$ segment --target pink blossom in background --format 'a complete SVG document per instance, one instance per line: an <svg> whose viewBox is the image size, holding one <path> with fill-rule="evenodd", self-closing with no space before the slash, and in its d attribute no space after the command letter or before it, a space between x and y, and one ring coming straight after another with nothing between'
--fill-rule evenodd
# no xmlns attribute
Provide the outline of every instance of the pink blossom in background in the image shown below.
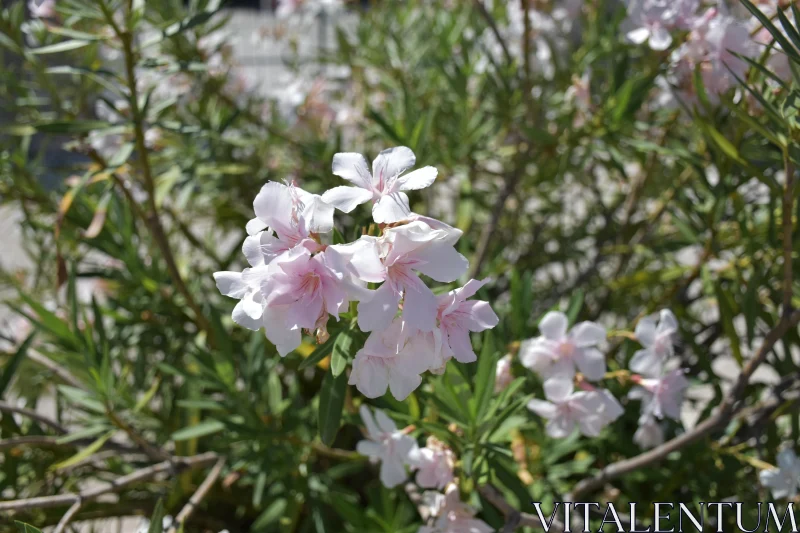
<svg viewBox="0 0 800 533"><path fill-rule="evenodd" d="M453 471L455 464L455 455L446 445L434 437L428 437L425 447L412 450L409 455L409 463L413 470L417 470L416 483L423 488L433 488L441 490L454 480Z"/></svg>
<svg viewBox="0 0 800 533"><path fill-rule="evenodd" d="M568 318L563 312L550 311L544 316L538 325L542 336L522 342L520 347L519 358L523 366L538 373L546 378L555 377L571 380L577 368L588 380L595 381L602 379L606 371L605 355L596 347L607 338L605 328L593 322L582 322L576 325L568 332Z"/></svg>
<svg viewBox="0 0 800 533"><path fill-rule="evenodd" d="M380 480L385 487L392 488L402 483L407 479L406 464L408 456L417 446L413 438L398 430L394 422L380 409L375 409L375 417L366 405L362 405L359 412L366 428L367 439L358 442L356 448L357 452L368 457L374 462L380 462Z"/></svg>
<svg viewBox="0 0 800 533"><path fill-rule="evenodd" d="M626 31L626 39L635 44L648 43L651 49L658 51L666 50L673 42L671 32L677 29L688 29L700 4L699 0L631 0L628 4L628 17L623 23L623 27Z"/></svg>
<svg viewBox="0 0 800 533"><path fill-rule="evenodd" d="M684 392L689 384L682 369L676 369L658 378L642 378L634 376L639 386L631 390L628 397L642 400L642 410L644 414L650 414L659 419L666 417L679 421Z"/></svg>
<svg viewBox="0 0 800 533"><path fill-rule="evenodd" d="M363 348L356 352L348 384L355 385L360 392L369 398L376 398L383 395L388 388L396 399L402 401L421 384L421 374L430 368L431 362L430 349L420 345L421 339L417 336L410 336L404 330L405 324L398 317L387 329L374 332L369 336Z"/></svg>
<svg viewBox="0 0 800 533"><path fill-rule="evenodd" d="M411 215L408 197L403 191L423 189L431 185L437 176L437 171L434 167L428 166L406 174L403 173L415 165L416 157L409 148L400 146L382 151L373 162L372 174L363 155L355 153L339 153L334 156L332 168L333 173L351 182L355 187L340 186L327 191L323 196L323 200L345 213L349 213L359 205L373 201L373 218L376 223L395 223Z"/></svg>
<svg viewBox="0 0 800 533"><path fill-rule="evenodd" d="M494 390L495 394L502 392L513 381L514 377L511 371L512 365L512 358L510 354L500 359L497 363Z"/></svg>
<svg viewBox="0 0 800 533"><path fill-rule="evenodd" d="M598 435L603 428L621 414L621 408L617 409L618 404L612 407L610 400L606 394L596 390L574 392L572 380L554 378L547 380L544 384L545 395L548 401L533 399L527 404L528 409L548 420L546 427L547 434L553 438L564 438L570 435L577 426L583 435L593 437Z"/></svg>
<svg viewBox="0 0 800 533"><path fill-rule="evenodd" d="M800 460L795 453L790 444L780 451L777 456L778 467L773 469L763 470L759 473L759 479L762 485L770 489L772 494L773 498L778 499L786 498L791 500L797 496L800 485Z"/></svg>
<svg viewBox="0 0 800 533"><path fill-rule="evenodd" d="M629 367L633 372L647 376L659 376L666 360L674 354L673 340L678 330L678 324L674 314L669 309L660 311L658 323L653 317L646 317L640 320L635 329L635 336L644 348L635 352L630 362Z"/></svg>
<svg viewBox="0 0 800 533"><path fill-rule="evenodd" d="M56 0L28 0L28 7L32 18L40 18L51 19L57 17L57 13L55 8L56 4Z"/></svg>
<svg viewBox="0 0 800 533"><path fill-rule="evenodd" d="M430 513L435 519L432 525L426 525L419 528L417 533L490 533L494 531L488 524L474 517L476 513L475 509L461 501L458 486L452 483L446 489L445 494L426 492L424 498Z"/></svg>
<svg viewBox="0 0 800 533"><path fill-rule="evenodd" d="M641 415L639 421L639 425L633 437L633 441L639 446L644 449L648 449L653 448L665 442L664 431L659 422L651 415Z"/></svg>

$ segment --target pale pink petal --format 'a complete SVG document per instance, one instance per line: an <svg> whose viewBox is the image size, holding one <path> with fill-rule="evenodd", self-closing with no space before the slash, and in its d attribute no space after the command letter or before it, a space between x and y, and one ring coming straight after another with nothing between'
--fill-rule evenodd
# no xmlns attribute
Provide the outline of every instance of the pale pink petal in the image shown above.
<svg viewBox="0 0 800 533"><path fill-rule="evenodd" d="M355 386L363 395L369 398L377 398L383 395L386 391L389 382L388 371L385 364L380 359L367 356L363 354L357 354L353 361L351 374L348 383Z"/></svg>
<svg viewBox="0 0 800 533"><path fill-rule="evenodd" d="M421 376L414 374L407 374L403 372L390 372L389 387L391 392L395 399L399 401L405 400L421 383Z"/></svg>
<svg viewBox="0 0 800 533"><path fill-rule="evenodd" d="M540 331L545 338L552 340L562 340L566 334L568 325L568 319L564 313L556 311L550 311L542 318L538 326Z"/></svg>
<svg viewBox="0 0 800 533"><path fill-rule="evenodd" d="M650 30L644 27L640 27L642 28L637 28L631 31L626 34L626 38L631 42L635 44L641 44L647 41L650 37Z"/></svg>
<svg viewBox="0 0 800 533"><path fill-rule="evenodd" d="M374 194L370 191L359 187L339 186L326 191L321 198L327 203L345 213L349 213L359 205L363 204L371 200Z"/></svg>
<svg viewBox="0 0 800 533"><path fill-rule="evenodd" d="M652 346L655 342L656 334L656 323L649 317L645 317L638 322L634 332L637 339L643 346L648 347Z"/></svg>
<svg viewBox="0 0 800 533"><path fill-rule="evenodd" d="M557 417L550 419L546 426L546 433L553 438L564 438L569 436L574 431L575 425L575 421L568 417L557 416Z"/></svg>
<svg viewBox="0 0 800 533"><path fill-rule="evenodd" d="M424 332L432 331L436 327L437 311L437 301L436 297L430 289L418 279L418 283L406 284L404 292L403 318L409 326Z"/></svg>
<svg viewBox="0 0 800 533"><path fill-rule="evenodd" d="M678 323L674 314L669 309L665 309L660 312L660 319L656 331L656 336L667 334L670 335L678 331Z"/></svg>
<svg viewBox="0 0 800 533"><path fill-rule="evenodd" d="M257 217L250 220L246 225L246 231L248 235L252 236L257 234L266 229L267 225Z"/></svg>
<svg viewBox="0 0 800 533"><path fill-rule="evenodd" d="M472 347L469 332L465 329L456 327L448 329L448 340L449 346L453 353L457 361L464 363L471 363L477 360L477 357Z"/></svg>
<svg viewBox="0 0 800 533"><path fill-rule="evenodd" d="M319 195L310 193L298 187L293 188L303 206L302 217L307 225L308 231L315 233L327 233L333 230L334 206L328 203Z"/></svg>
<svg viewBox="0 0 800 533"><path fill-rule="evenodd" d="M526 368L538 372L550 365L558 358L557 346L551 341L547 341L543 336L523 341L520 345L518 354L521 364Z"/></svg>
<svg viewBox="0 0 800 533"><path fill-rule="evenodd" d="M561 379L550 379L545 382L543 387L546 397L552 402L559 403L567 400L573 391L573 384L571 380Z"/></svg>
<svg viewBox="0 0 800 533"><path fill-rule="evenodd" d="M265 308L262 316L262 320L266 337L271 343L275 345L280 356L283 357L294 350L300 345L302 338L300 329L291 329L287 322L286 314L287 310L284 305L276 308Z"/></svg>
<svg viewBox="0 0 800 533"><path fill-rule="evenodd" d="M576 365L585 378L591 381L597 381L602 379L606 371L605 355L596 348L588 347L586 348L577 348L574 358Z"/></svg>
<svg viewBox="0 0 800 533"><path fill-rule="evenodd" d="M234 322L245 328L255 331L259 330L263 325L260 316L256 318L251 317L246 310L247 305L246 302L248 300L243 299L237 303L232 312L232 318ZM261 309L260 304L258 309Z"/></svg>
<svg viewBox="0 0 800 533"><path fill-rule="evenodd" d="M400 461L394 458L388 458L382 462L380 469L380 479L383 485L388 488L392 488L401 484L407 479L407 475L404 464Z"/></svg>
<svg viewBox="0 0 800 533"><path fill-rule="evenodd" d="M373 206L372 212L373 220L377 223L392 223L400 221L408 217L410 213L409 200L405 193L401 192L395 192L383 196Z"/></svg>
<svg viewBox="0 0 800 533"><path fill-rule="evenodd" d="M261 244L262 234L258 232L257 234L246 237L242 246L242 251L248 262L251 266L257 266L265 263L265 259L261 249Z"/></svg>
<svg viewBox="0 0 800 533"><path fill-rule="evenodd" d="M338 153L333 156L332 169L333 174L341 177L349 181L358 187L371 190L371 178L367 162L363 155L355 153Z"/></svg>
<svg viewBox="0 0 800 533"><path fill-rule="evenodd" d="M493 328L499 323L499 318L488 303L484 301L471 301L462 303L459 310L469 313L469 317L467 323L469 330L475 332L479 332Z"/></svg>
<svg viewBox="0 0 800 533"><path fill-rule="evenodd" d="M605 328L598 324L593 322L586 321L578 324L573 327L569 336L576 346L581 347L595 346L605 340L606 336L606 332Z"/></svg>
<svg viewBox="0 0 800 533"><path fill-rule="evenodd" d="M359 412L363 422L367 430L369 437L374 440L378 440L381 433L376 423L372 411L367 405L363 404L359 407Z"/></svg>
<svg viewBox="0 0 800 533"><path fill-rule="evenodd" d="M397 188L404 191L411 190L417 190L425 188L431 185L435 180L438 173L437 169L431 166L427 166L422 168L401 176L397 180Z"/></svg>
<svg viewBox="0 0 800 533"><path fill-rule="evenodd" d="M663 362L661 357L658 356L653 350L648 348L635 352L630 362L629 367L631 371L648 376L655 375L659 373Z"/></svg>
<svg viewBox="0 0 800 533"><path fill-rule="evenodd" d="M379 190L386 192L393 192L393 190L389 190L385 187L390 184L394 179L406 170L414 166L416 159L414 153L407 147L402 146L384 150L377 156L373 162L373 185Z"/></svg>
<svg viewBox="0 0 800 533"><path fill-rule="evenodd" d="M267 225L275 229L289 227L291 226L293 203L290 191L288 187L280 183L270 181L263 186L257 195L253 204L255 213L258 218Z"/></svg>
<svg viewBox="0 0 800 533"><path fill-rule="evenodd" d="M558 409L556 405L547 401L536 399L531 399L527 405L528 409L540 416L547 419L556 418Z"/></svg>
<svg viewBox="0 0 800 533"><path fill-rule="evenodd" d="M247 283L243 279L241 272L223 271L213 273L217 287L221 294L234 298L240 299L251 290Z"/></svg>
<svg viewBox="0 0 800 533"><path fill-rule="evenodd" d="M372 293L372 297L368 300L360 302L358 306L358 324L360 329L366 332L385 329L392 321L396 314L401 296L400 293L396 292L390 283L385 283Z"/></svg>
<svg viewBox="0 0 800 533"><path fill-rule="evenodd" d="M350 263L355 271L358 278L365 282L380 283L386 279L386 269L380 259L377 244L375 240L362 237L352 245L355 252L352 256Z"/></svg>
<svg viewBox="0 0 800 533"><path fill-rule="evenodd" d="M668 49L672 42L672 38L668 30L662 27L658 27L650 36L648 43L651 49L655 51L662 51Z"/></svg>
<svg viewBox="0 0 800 533"><path fill-rule="evenodd" d="M393 420L381 409L375 409L375 418L379 428L382 432L389 433L394 433L397 429L397 427Z"/></svg>
<svg viewBox="0 0 800 533"><path fill-rule="evenodd" d="M480 288L493 280L490 278L486 278L482 280L471 279L460 288L454 290L457 300L464 301L475 295Z"/></svg>
<svg viewBox="0 0 800 533"><path fill-rule="evenodd" d="M469 261L461 254L457 252L453 246L438 242L433 242L428 245L420 249L413 253L413 257L422 262L413 268L437 281L444 283L448 283L454 281L466 272L469 267Z"/></svg>
<svg viewBox="0 0 800 533"><path fill-rule="evenodd" d="M362 440L357 443L356 448L357 453L369 457L381 457L383 448L379 443L368 440Z"/></svg>
<svg viewBox="0 0 800 533"><path fill-rule="evenodd" d="M581 433L585 436L590 437L594 437L598 436L606 424L604 419L599 416L590 416L581 418L578 422Z"/></svg>

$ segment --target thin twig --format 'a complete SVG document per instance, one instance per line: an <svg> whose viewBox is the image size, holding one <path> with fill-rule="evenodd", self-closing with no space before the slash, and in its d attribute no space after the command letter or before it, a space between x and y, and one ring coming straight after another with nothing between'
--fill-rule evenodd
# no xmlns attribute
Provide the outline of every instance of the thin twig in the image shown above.
<svg viewBox="0 0 800 533"><path fill-rule="evenodd" d="M601 488L607 482L629 473L649 466L665 458L671 453L697 441L728 423L734 413L735 407L742 397L752 375L772 350L775 344L793 327L800 323L800 310L789 315L785 315L775 327L767 334L760 349L744 368L730 391L715 414L688 431L653 449L631 458L613 463L604 468L598 473L579 482L574 488L571 494L565 495L565 501L577 502L585 495Z"/></svg>
<svg viewBox="0 0 800 533"><path fill-rule="evenodd" d="M792 313L793 277L792 252L792 236L793 224L792 219L793 215L794 197L793 193L794 177L795 170L789 155L787 149L784 156L785 170L785 179L782 210L783 250L783 265L784 269L783 286L783 313L785 317Z"/></svg>
<svg viewBox="0 0 800 533"><path fill-rule="evenodd" d="M83 388L83 384L73 375L67 370L51 359L33 350L28 350L27 355L28 358L46 368L52 372L63 381L69 385L76 388Z"/></svg>
<svg viewBox="0 0 800 533"><path fill-rule="evenodd" d="M12 405L6 402L0 401L0 412L15 413L34 420L49 427L58 433L63 435L68 433L68 430L63 426L57 422L33 410Z"/></svg>
<svg viewBox="0 0 800 533"><path fill-rule="evenodd" d="M513 64L514 60L511 54L507 44L501 33L493 16L489 12L481 0L474 0L474 4L478 12L486 22L498 42L509 65Z"/></svg>
<svg viewBox="0 0 800 533"><path fill-rule="evenodd" d="M148 211L146 219L151 231L152 236L160 250L171 278L177 289L184 297L188 306L192 309L198 327L206 332L209 342L213 342L213 329L186 285L180 273L158 213L158 207L156 201L155 184L148 156L148 151L144 136L144 124L145 120L139 107L138 94L135 71L136 62L133 46L133 38L131 34L122 31L119 35L123 45L124 60L128 86L130 93L130 104L133 121L136 150L147 196L147 205Z"/></svg>
<svg viewBox="0 0 800 533"><path fill-rule="evenodd" d="M188 520L195 509L202 501L219 477L224 466L225 462L225 458L220 458L199 487L176 517L174 522L167 533L176 533L180 528L182 531L184 523Z"/></svg>
<svg viewBox="0 0 800 533"><path fill-rule="evenodd" d="M52 533L62 533L65 529L74 516L80 509L82 505L82 501L79 499L73 503L73 504L63 516L62 518L54 529Z"/></svg>
<svg viewBox="0 0 800 533"><path fill-rule="evenodd" d="M502 532L510 532L519 527L529 527L543 529L543 525L537 516L519 511L507 501L499 490L491 484L480 485L478 489L480 495L500 511L506 517L506 523ZM563 531L566 529L563 523L554 518L552 523L548 531Z"/></svg>
<svg viewBox="0 0 800 533"><path fill-rule="evenodd" d="M108 410L106 414L112 423L127 434L132 441L149 457L154 460L161 461L166 461L171 460L171 455L163 450L153 445L137 432L129 425L122 420L112 411Z"/></svg>
<svg viewBox="0 0 800 533"><path fill-rule="evenodd" d="M159 474L175 470L180 470L184 468L198 468L218 460L219 456L212 452L209 452L189 457L176 457L169 461L166 461L137 470L125 476L120 477L111 482L108 486L91 488L85 490L78 493L70 493L58 495L38 497L0 502L0 512L28 509L37 509L55 507L75 503L80 501L87 502L98 498L103 495L117 491L129 485L152 478Z"/></svg>

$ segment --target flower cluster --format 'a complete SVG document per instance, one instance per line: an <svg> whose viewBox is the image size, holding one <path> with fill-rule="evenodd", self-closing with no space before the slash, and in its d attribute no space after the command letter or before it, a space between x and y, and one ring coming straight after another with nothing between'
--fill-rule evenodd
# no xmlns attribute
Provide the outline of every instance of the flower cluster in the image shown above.
<svg viewBox="0 0 800 533"><path fill-rule="evenodd" d="M673 340L678 330L677 320L671 310L661 310L658 322L652 317L645 317L636 325L635 336L644 348L635 353L629 364L630 371L637 373L632 376L632 380L639 385L629 392L629 398L640 399L642 403L638 429L634 436L634 441L645 449L661 444L664 440L663 431L658 421L666 417L679 421L684 392L689 384L682 369L669 369L670 358L674 355Z"/></svg>
<svg viewBox="0 0 800 533"><path fill-rule="evenodd" d="M654 51L664 51L673 45L675 32L684 32L686 38L670 55L669 83L677 87L677 93L681 100L690 105L696 101L693 77L695 72L699 71L710 101L716 103L719 97L737 84L736 78L744 79L748 65L738 55L754 58L760 53L757 43L770 44L771 38L767 32L759 32L757 39L753 39L746 23L727 13L723 7L712 7L701 13L699 0L630 0L628 7L628 16L623 24L627 40L636 44L647 43ZM779 50L778 56L785 57Z"/></svg>
<svg viewBox="0 0 800 533"><path fill-rule="evenodd" d="M523 342L520 347L519 357L523 366L538 373L544 380L544 390L547 400L532 399L527 408L548 420L546 431L551 437L560 438L569 436L577 426L582 434L596 437L604 427L618 418L624 412L616 399L607 390L595 388L586 381L599 381L604 377L606 370L605 356L597 347L606 339L606 331L601 325L591 322L581 322L568 331L568 318L564 313L552 311L546 314L539 323L541 336ZM579 380L581 391L574 391L573 380L576 374L576 369L582 373L584 379Z"/></svg>
<svg viewBox="0 0 800 533"><path fill-rule="evenodd" d="M420 528L417 533L488 533L493 530L484 522L474 518L476 511L470 506L462 502L454 476L455 456L446 445L433 437L428 437L425 447L420 448L415 440L408 434L413 426L401 431L383 411L376 409L374 415L367 406L361 405L360 412L368 437L357 444L357 452L366 456L374 463L380 463L380 481L389 489L406 482L408 475L407 470L416 471L416 483L420 488L434 489L445 492L426 491L423 495L423 504L432 520L430 524Z"/></svg>
<svg viewBox="0 0 800 533"><path fill-rule="evenodd" d="M462 232L434 219L412 213L406 191L431 186L438 172L432 166L406 173L416 163L412 150L402 147L381 151L369 171L363 155L348 153L334 155L332 172L356 185L335 187L321 195L310 194L292 183L267 182L254 200L255 217L246 225L248 236L241 247L250 267L241 272L216 272L214 276L220 293L240 300L233 311L233 321L254 331L262 328L282 357L301 345L303 330L315 335L320 342L328 338L327 324L349 308L351 302L357 302L359 329L370 334L363 348L355 356L349 382L370 399L383 395L387 389L400 401L421 384L421 374L428 370L440 374L451 357L465 363L477 360L468 335L494 327L499 320L487 302L469 300L486 281L471 280L462 287L438 296L421 280L419 273L443 283L453 283L467 271L469 261L453 247ZM381 228L378 236L365 234L353 243L332 245L326 237L334 228L334 208L349 214L360 204L371 202L373 219Z"/></svg>
<svg viewBox="0 0 800 533"><path fill-rule="evenodd" d="M797 496L800 485L800 460L791 447L786 446L777 455L778 468L763 470L758 474L762 485L770 489L774 498L779 499L784 498L793 499Z"/></svg>

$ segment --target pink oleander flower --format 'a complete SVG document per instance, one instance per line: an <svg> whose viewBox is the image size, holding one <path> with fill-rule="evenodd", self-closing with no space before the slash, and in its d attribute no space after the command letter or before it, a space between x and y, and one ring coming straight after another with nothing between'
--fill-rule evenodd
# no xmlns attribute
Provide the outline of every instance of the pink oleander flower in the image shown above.
<svg viewBox="0 0 800 533"><path fill-rule="evenodd" d="M653 448L665 442L664 431L660 423L651 415L645 414L640 417L637 431L634 433L633 440L640 448L647 449Z"/></svg>
<svg viewBox="0 0 800 533"><path fill-rule="evenodd" d="M426 504L431 514L435 519L433 524L420 527L416 533L492 533L493 529L486 523L474 517L476 513L475 509L460 501L460 494L457 485L451 483L446 489L445 494L426 492L423 496L423 500Z"/></svg>
<svg viewBox="0 0 800 533"><path fill-rule="evenodd" d="M45 18L50 19L58 17L55 8L56 4L56 0L28 0L28 6L32 18Z"/></svg>
<svg viewBox="0 0 800 533"><path fill-rule="evenodd" d="M429 346L425 345L425 340L417 335L410 335L402 319L396 318L386 330L375 331L368 338L363 348L356 353L348 384L355 385L360 392L369 398L376 398L382 396L388 388L396 399L402 401L421 384L421 374L428 370L431 364L431 351Z"/></svg>
<svg viewBox="0 0 800 533"><path fill-rule="evenodd" d="M435 330L438 310L438 299L418 276L417 271L439 282L449 283L461 276L468 268L468 260L456 251L453 245L460 232L456 234L442 230L435 230L423 222L415 221L404 225L387 229L381 238L363 236L360 244L356 245L358 252L354 254L352 264L359 278L364 282L383 283L375 292L372 298L359 304L358 311L358 324L362 331L379 330L388 327L396 314L401 297L403 301L403 318L410 328L426 332Z"/></svg>
<svg viewBox="0 0 800 533"><path fill-rule="evenodd" d="M373 463L380 462L380 480L385 487L392 488L404 482L407 478L406 465L408 456L418 446L413 438L398 430L394 422L380 409L375 409L375 419L366 405L361 405L360 410L361 417L367 431L367 439L358 442L356 448L357 452L370 458Z"/></svg>
<svg viewBox="0 0 800 533"><path fill-rule="evenodd" d="M410 453L408 459L412 470L417 470L416 483L423 488L435 488L441 490L454 480L453 471L455 464L455 457L452 451L442 442L432 436L427 438L426 447L417 448Z"/></svg>
<svg viewBox="0 0 800 533"><path fill-rule="evenodd" d="M434 167L428 166L406 174L402 174L417 162L414 154L408 147L397 147L382 151L373 162L372 175L365 159L360 153L339 153L334 156L332 168L333 173L353 183L356 187L338 186L323 194L322 199L345 213L349 213L358 206L371 200L373 204L372 212L375 223L393 223L408 218L411 214L408 197L403 191L423 189L431 185L437 176L437 171Z"/></svg>
<svg viewBox="0 0 800 533"><path fill-rule="evenodd" d="M533 399L527 405L528 409L548 420L546 427L547 434L553 438L563 438L569 436L577 426L583 435L591 437L597 436L603 428L622 414L622 409L613 397L605 391L594 390L574 392L572 380L554 378L547 380L544 384L545 395L548 401Z"/></svg>
<svg viewBox="0 0 800 533"><path fill-rule="evenodd" d="M568 332L568 318L563 312L550 311L541 319L539 326L542 336L525 341L520 345L519 357L523 366L540 374L545 378L556 377L570 380L574 377L576 368L590 381L601 380L606 371L605 355L596 347L606 338L605 328L593 322L582 322L576 325Z"/></svg>
<svg viewBox="0 0 800 533"><path fill-rule="evenodd" d="M777 456L778 468L763 470L759 473L759 479L762 485L770 489L772 494L773 498L778 499L786 498L790 500L794 499L797 495L800 487L800 460L791 447L787 446L780 451Z"/></svg>
<svg viewBox="0 0 800 533"><path fill-rule="evenodd" d="M639 321L634 332L637 339L644 348L635 352L630 362L629 367L632 371L647 376L658 376L661 372L664 362L674 354L673 339L678 330L677 320L671 310L665 309L660 312L660 318L657 324L653 317L646 317Z"/></svg>
<svg viewBox="0 0 800 533"><path fill-rule="evenodd" d="M699 0L631 0L628 5L628 17L623 23L623 27L627 29L626 37L631 43L640 44L647 42L651 49L658 51L666 50L672 43L671 31L678 29L688 29L700 4Z"/></svg>
<svg viewBox="0 0 800 533"><path fill-rule="evenodd" d="M512 367L512 358L510 353L499 360L496 367L496 372L494 389L495 395L506 389L514 379L514 377L511 371Z"/></svg>
<svg viewBox="0 0 800 533"><path fill-rule="evenodd" d="M710 8L702 16L697 18L686 42L673 52L671 59L673 64L672 75L679 80L677 85L681 87L684 99L691 103L695 101L693 78L695 71L699 70L709 100L713 103L719 102L719 96L738 85L737 77L743 80L750 66L735 54L754 58L758 53L758 47L745 24L731 16L721 13L719 8Z"/></svg>
<svg viewBox="0 0 800 533"><path fill-rule="evenodd" d="M297 246L303 246L315 253L321 247L312 237L312 233L327 233L333 229L333 207L323 202L320 196L309 193L294 185L286 185L275 182L267 182L253 201L256 217L248 222L247 227L248 236L242 249L251 265L269 262L280 254Z"/></svg>
<svg viewBox="0 0 800 533"><path fill-rule="evenodd" d="M643 378L639 376L634 376L634 381L640 385L631 390L629 394L630 398L642 400L642 412L662 420L665 416L679 421L684 392L689 384L682 369L676 369L658 378Z"/></svg>
<svg viewBox="0 0 800 533"><path fill-rule="evenodd" d="M476 361L477 357L473 350L470 338L470 332L479 332L495 327L500 320L486 301L466 301L472 296L484 285L491 280L487 279L482 281L471 280L461 288L453 290L448 293L438 297L438 310L437 317L439 325L438 330L441 344L447 353L451 353L456 360L463 363L470 363Z"/></svg>

